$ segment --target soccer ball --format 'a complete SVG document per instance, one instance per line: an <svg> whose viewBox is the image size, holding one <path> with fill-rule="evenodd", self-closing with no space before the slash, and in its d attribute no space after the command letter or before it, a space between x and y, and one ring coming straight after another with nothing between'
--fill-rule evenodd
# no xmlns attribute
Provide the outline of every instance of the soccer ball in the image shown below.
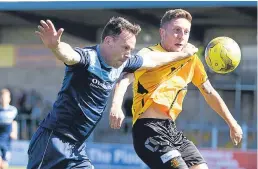
<svg viewBox="0 0 258 169"><path fill-rule="evenodd" d="M209 42L205 50L205 60L210 69L217 73L224 74L231 72L239 65L241 58L241 52L240 48L236 42L232 39L228 37L217 37Z"/></svg>

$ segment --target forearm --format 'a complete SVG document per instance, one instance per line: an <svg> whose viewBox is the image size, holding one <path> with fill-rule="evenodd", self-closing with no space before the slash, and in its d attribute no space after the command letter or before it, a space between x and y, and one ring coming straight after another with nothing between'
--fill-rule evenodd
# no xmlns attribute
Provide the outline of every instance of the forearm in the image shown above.
<svg viewBox="0 0 258 169"><path fill-rule="evenodd" d="M123 101L123 99L128 87L132 82L133 80L133 75L131 74L129 74L120 80L118 82L115 87L114 95L112 103L112 106L116 106L118 107L120 106L121 108Z"/></svg>
<svg viewBox="0 0 258 169"><path fill-rule="evenodd" d="M205 98L206 101L212 109L220 115L230 127L237 123L237 122L232 115L229 110L225 103L218 93L214 90L212 90L210 94L204 94L206 95Z"/></svg>
<svg viewBox="0 0 258 169"><path fill-rule="evenodd" d="M80 55L75 51L74 50L70 45L64 42L60 42L56 48L50 50L55 54L56 58L65 63L68 65L72 65L78 63L80 60Z"/></svg>
<svg viewBox="0 0 258 169"><path fill-rule="evenodd" d="M151 51L149 52L140 56L144 57L143 58L143 68L152 68L161 66L169 63L172 62L184 59L188 56L187 53L181 52L159 52Z"/></svg>
<svg viewBox="0 0 258 169"><path fill-rule="evenodd" d="M16 140L18 137L18 125L16 121L13 121L12 126L12 131L10 135L11 139L12 139Z"/></svg>

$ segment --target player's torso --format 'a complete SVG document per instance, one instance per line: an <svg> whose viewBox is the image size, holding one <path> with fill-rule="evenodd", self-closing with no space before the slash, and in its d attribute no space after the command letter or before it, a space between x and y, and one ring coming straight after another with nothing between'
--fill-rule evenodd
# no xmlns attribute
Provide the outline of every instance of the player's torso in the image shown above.
<svg viewBox="0 0 258 169"><path fill-rule="evenodd" d="M7 145L9 144L10 140L10 136L12 129L12 123L15 118L17 114L17 109L15 107L11 106L5 109L1 108L0 109L0 146Z"/></svg>
<svg viewBox="0 0 258 169"><path fill-rule="evenodd" d="M172 63L161 67L145 71L144 73L136 72L135 75L136 79L134 83L134 100L133 109L134 121L145 111L147 110L150 105L154 102L158 104L163 105L164 111L170 112L172 118L176 118L179 113L182 109L182 103L187 91L187 86L192 80L194 74L195 58L193 58L197 56L194 56L178 61ZM162 50L159 45L154 46L150 48L153 50L163 51Z"/></svg>
<svg viewBox="0 0 258 169"><path fill-rule="evenodd" d="M89 52L90 56L90 63L87 69L81 70L76 70L81 73L77 73L77 74L73 72L74 75L71 86L73 87L77 94L78 102L82 105L86 102L85 106L90 108L97 112L102 112L113 89L115 83L123 70L123 66L117 69L105 65L98 55L96 51L93 50Z"/></svg>
<svg viewBox="0 0 258 169"><path fill-rule="evenodd" d="M11 106L7 106L9 107L4 109L0 107L0 125L5 125L12 124L12 123L15 118L17 114L17 109L14 107L10 105Z"/></svg>
<svg viewBox="0 0 258 169"><path fill-rule="evenodd" d="M102 114L105 109L109 97L113 89L115 83L123 70L123 66L117 69L105 65L98 54L96 50L92 49L86 49L90 58L90 62L87 68L72 68L66 67L65 76L63 82L62 88L58 95L58 98L53 107L53 110L49 114L47 118L43 121L41 125L48 128L54 129L58 126L58 130L77 139L84 139L90 134L92 130L101 118Z"/></svg>

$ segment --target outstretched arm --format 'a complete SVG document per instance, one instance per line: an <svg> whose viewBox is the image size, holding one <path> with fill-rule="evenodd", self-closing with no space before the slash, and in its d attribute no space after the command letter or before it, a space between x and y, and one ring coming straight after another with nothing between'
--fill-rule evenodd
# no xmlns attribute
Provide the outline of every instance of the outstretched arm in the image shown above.
<svg viewBox="0 0 258 169"><path fill-rule="evenodd" d="M40 24L42 24L38 26L38 31L35 32L41 39L45 46L51 50L56 57L58 59L68 65L72 65L77 63L80 62L80 55L75 51L73 49L70 45L64 42L61 42L61 36L64 30L63 28L60 28L57 32L54 25L50 20L45 21L41 19Z"/></svg>
<svg viewBox="0 0 258 169"><path fill-rule="evenodd" d="M242 138L242 135L243 133L241 128L230 112L228 108L223 100L217 92L212 86L209 81L208 79L207 81L202 84L199 88L206 101L212 109L218 113L225 121L228 125L230 129L230 136L232 140L232 142L236 145L240 143Z"/></svg>
<svg viewBox="0 0 258 169"><path fill-rule="evenodd" d="M142 53L141 55L143 59L143 64L141 68L139 69L148 69L161 66L169 63L172 62L184 59L188 57L193 56L197 51L198 53L198 48L197 48L193 45L188 43L181 52L165 52L151 51Z"/></svg>
<svg viewBox="0 0 258 169"><path fill-rule="evenodd" d="M122 107L123 99L129 85L133 82L134 78L134 74L130 73L132 74L127 74L120 79L116 85L114 95L110 112L109 120L110 122L110 127L114 129L118 129L120 128L125 117L123 111L122 112Z"/></svg>

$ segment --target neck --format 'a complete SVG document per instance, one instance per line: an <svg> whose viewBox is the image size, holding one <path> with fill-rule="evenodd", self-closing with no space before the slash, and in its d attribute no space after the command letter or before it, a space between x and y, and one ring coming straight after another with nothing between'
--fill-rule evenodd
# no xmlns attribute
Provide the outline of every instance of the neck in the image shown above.
<svg viewBox="0 0 258 169"><path fill-rule="evenodd" d="M166 48L163 41L160 42L161 47L167 51L170 51L167 49Z"/></svg>
<svg viewBox="0 0 258 169"><path fill-rule="evenodd" d="M2 104L1 107L5 109L6 108L8 108L9 104Z"/></svg>
<svg viewBox="0 0 258 169"><path fill-rule="evenodd" d="M111 58L106 46L104 45L106 44L100 44L99 47L99 51L101 56L107 65L112 66L112 63Z"/></svg>

